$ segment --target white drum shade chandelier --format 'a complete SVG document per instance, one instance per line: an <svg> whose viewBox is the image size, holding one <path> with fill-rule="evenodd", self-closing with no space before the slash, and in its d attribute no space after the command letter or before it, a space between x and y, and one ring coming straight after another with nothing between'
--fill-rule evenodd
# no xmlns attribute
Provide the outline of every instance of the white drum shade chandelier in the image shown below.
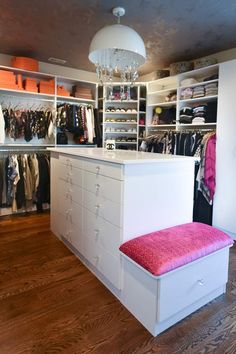
<svg viewBox="0 0 236 354"><path fill-rule="evenodd" d="M120 17L125 14L125 9L118 7L112 10L113 14L117 17L118 23L113 25L107 26L101 29L96 33L91 42L89 52L89 60L95 64L98 78L101 83L108 83L113 81L114 75L118 74L122 82L132 83L137 79L138 75L137 68L144 63L146 58L146 52L143 40L138 33L131 28L120 24Z"/></svg>

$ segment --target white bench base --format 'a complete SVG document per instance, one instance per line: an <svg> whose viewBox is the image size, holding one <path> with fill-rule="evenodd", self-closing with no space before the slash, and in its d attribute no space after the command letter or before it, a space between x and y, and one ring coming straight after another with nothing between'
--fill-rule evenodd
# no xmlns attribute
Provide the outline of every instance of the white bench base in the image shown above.
<svg viewBox="0 0 236 354"><path fill-rule="evenodd" d="M121 301L126 308L140 321L154 337L198 309L222 294L225 293L228 276L229 246L222 249L188 264L178 268L161 276L154 276L122 253L123 271L123 284L121 294Z"/></svg>

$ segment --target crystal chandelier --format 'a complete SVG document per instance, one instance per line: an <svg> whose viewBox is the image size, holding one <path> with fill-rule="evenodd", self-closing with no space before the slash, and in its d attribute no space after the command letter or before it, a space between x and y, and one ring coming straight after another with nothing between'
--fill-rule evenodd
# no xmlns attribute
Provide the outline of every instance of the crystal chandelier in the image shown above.
<svg viewBox="0 0 236 354"><path fill-rule="evenodd" d="M146 57L146 53L144 43L139 34L131 28L120 24L120 19L125 13L125 8L117 7L112 10L113 15L117 17L118 23L113 25L107 26L99 30L94 36L90 45L89 54L89 60L95 64L97 74L99 81L103 84L111 82L114 80L114 76L120 76L121 81L130 86L138 77L138 72L137 70L140 65L144 64Z"/></svg>

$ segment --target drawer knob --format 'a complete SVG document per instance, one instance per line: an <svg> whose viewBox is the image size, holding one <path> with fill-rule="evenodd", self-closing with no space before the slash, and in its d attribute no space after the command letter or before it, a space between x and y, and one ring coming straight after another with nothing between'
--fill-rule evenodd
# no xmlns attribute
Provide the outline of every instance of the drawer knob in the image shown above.
<svg viewBox="0 0 236 354"><path fill-rule="evenodd" d="M100 166L97 166L96 169L97 174L98 174L100 170Z"/></svg>
<svg viewBox="0 0 236 354"><path fill-rule="evenodd" d="M100 184L95 184L96 190L98 191L100 187Z"/></svg>
<svg viewBox="0 0 236 354"><path fill-rule="evenodd" d="M96 262L98 262L100 258L99 256L95 256L94 258Z"/></svg>
<svg viewBox="0 0 236 354"><path fill-rule="evenodd" d="M197 282L200 286L203 286L204 284L204 279L198 279Z"/></svg>

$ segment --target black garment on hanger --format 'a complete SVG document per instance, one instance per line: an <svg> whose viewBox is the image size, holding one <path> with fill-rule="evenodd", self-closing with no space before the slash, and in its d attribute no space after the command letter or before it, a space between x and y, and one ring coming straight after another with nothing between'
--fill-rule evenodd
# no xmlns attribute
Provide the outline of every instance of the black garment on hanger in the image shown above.
<svg viewBox="0 0 236 354"><path fill-rule="evenodd" d="M46 156L39 154L37 156L38 161L39 173L39 184L37 189L36 196L37 202L36 200L37 211L42 212L43 210L43 203L50 203L50 181L49 162L46 157Z"/></svg>
<svg viewBox="0 0 236 354"><path fill-rule="evenodd" d="M16 198L17 209L20 209L26 205L25 192L24 180L23 171L22 160L20 155L17 157L19 169L19 176L20 178L18 182L17 181L16 194Z"/></svg>

